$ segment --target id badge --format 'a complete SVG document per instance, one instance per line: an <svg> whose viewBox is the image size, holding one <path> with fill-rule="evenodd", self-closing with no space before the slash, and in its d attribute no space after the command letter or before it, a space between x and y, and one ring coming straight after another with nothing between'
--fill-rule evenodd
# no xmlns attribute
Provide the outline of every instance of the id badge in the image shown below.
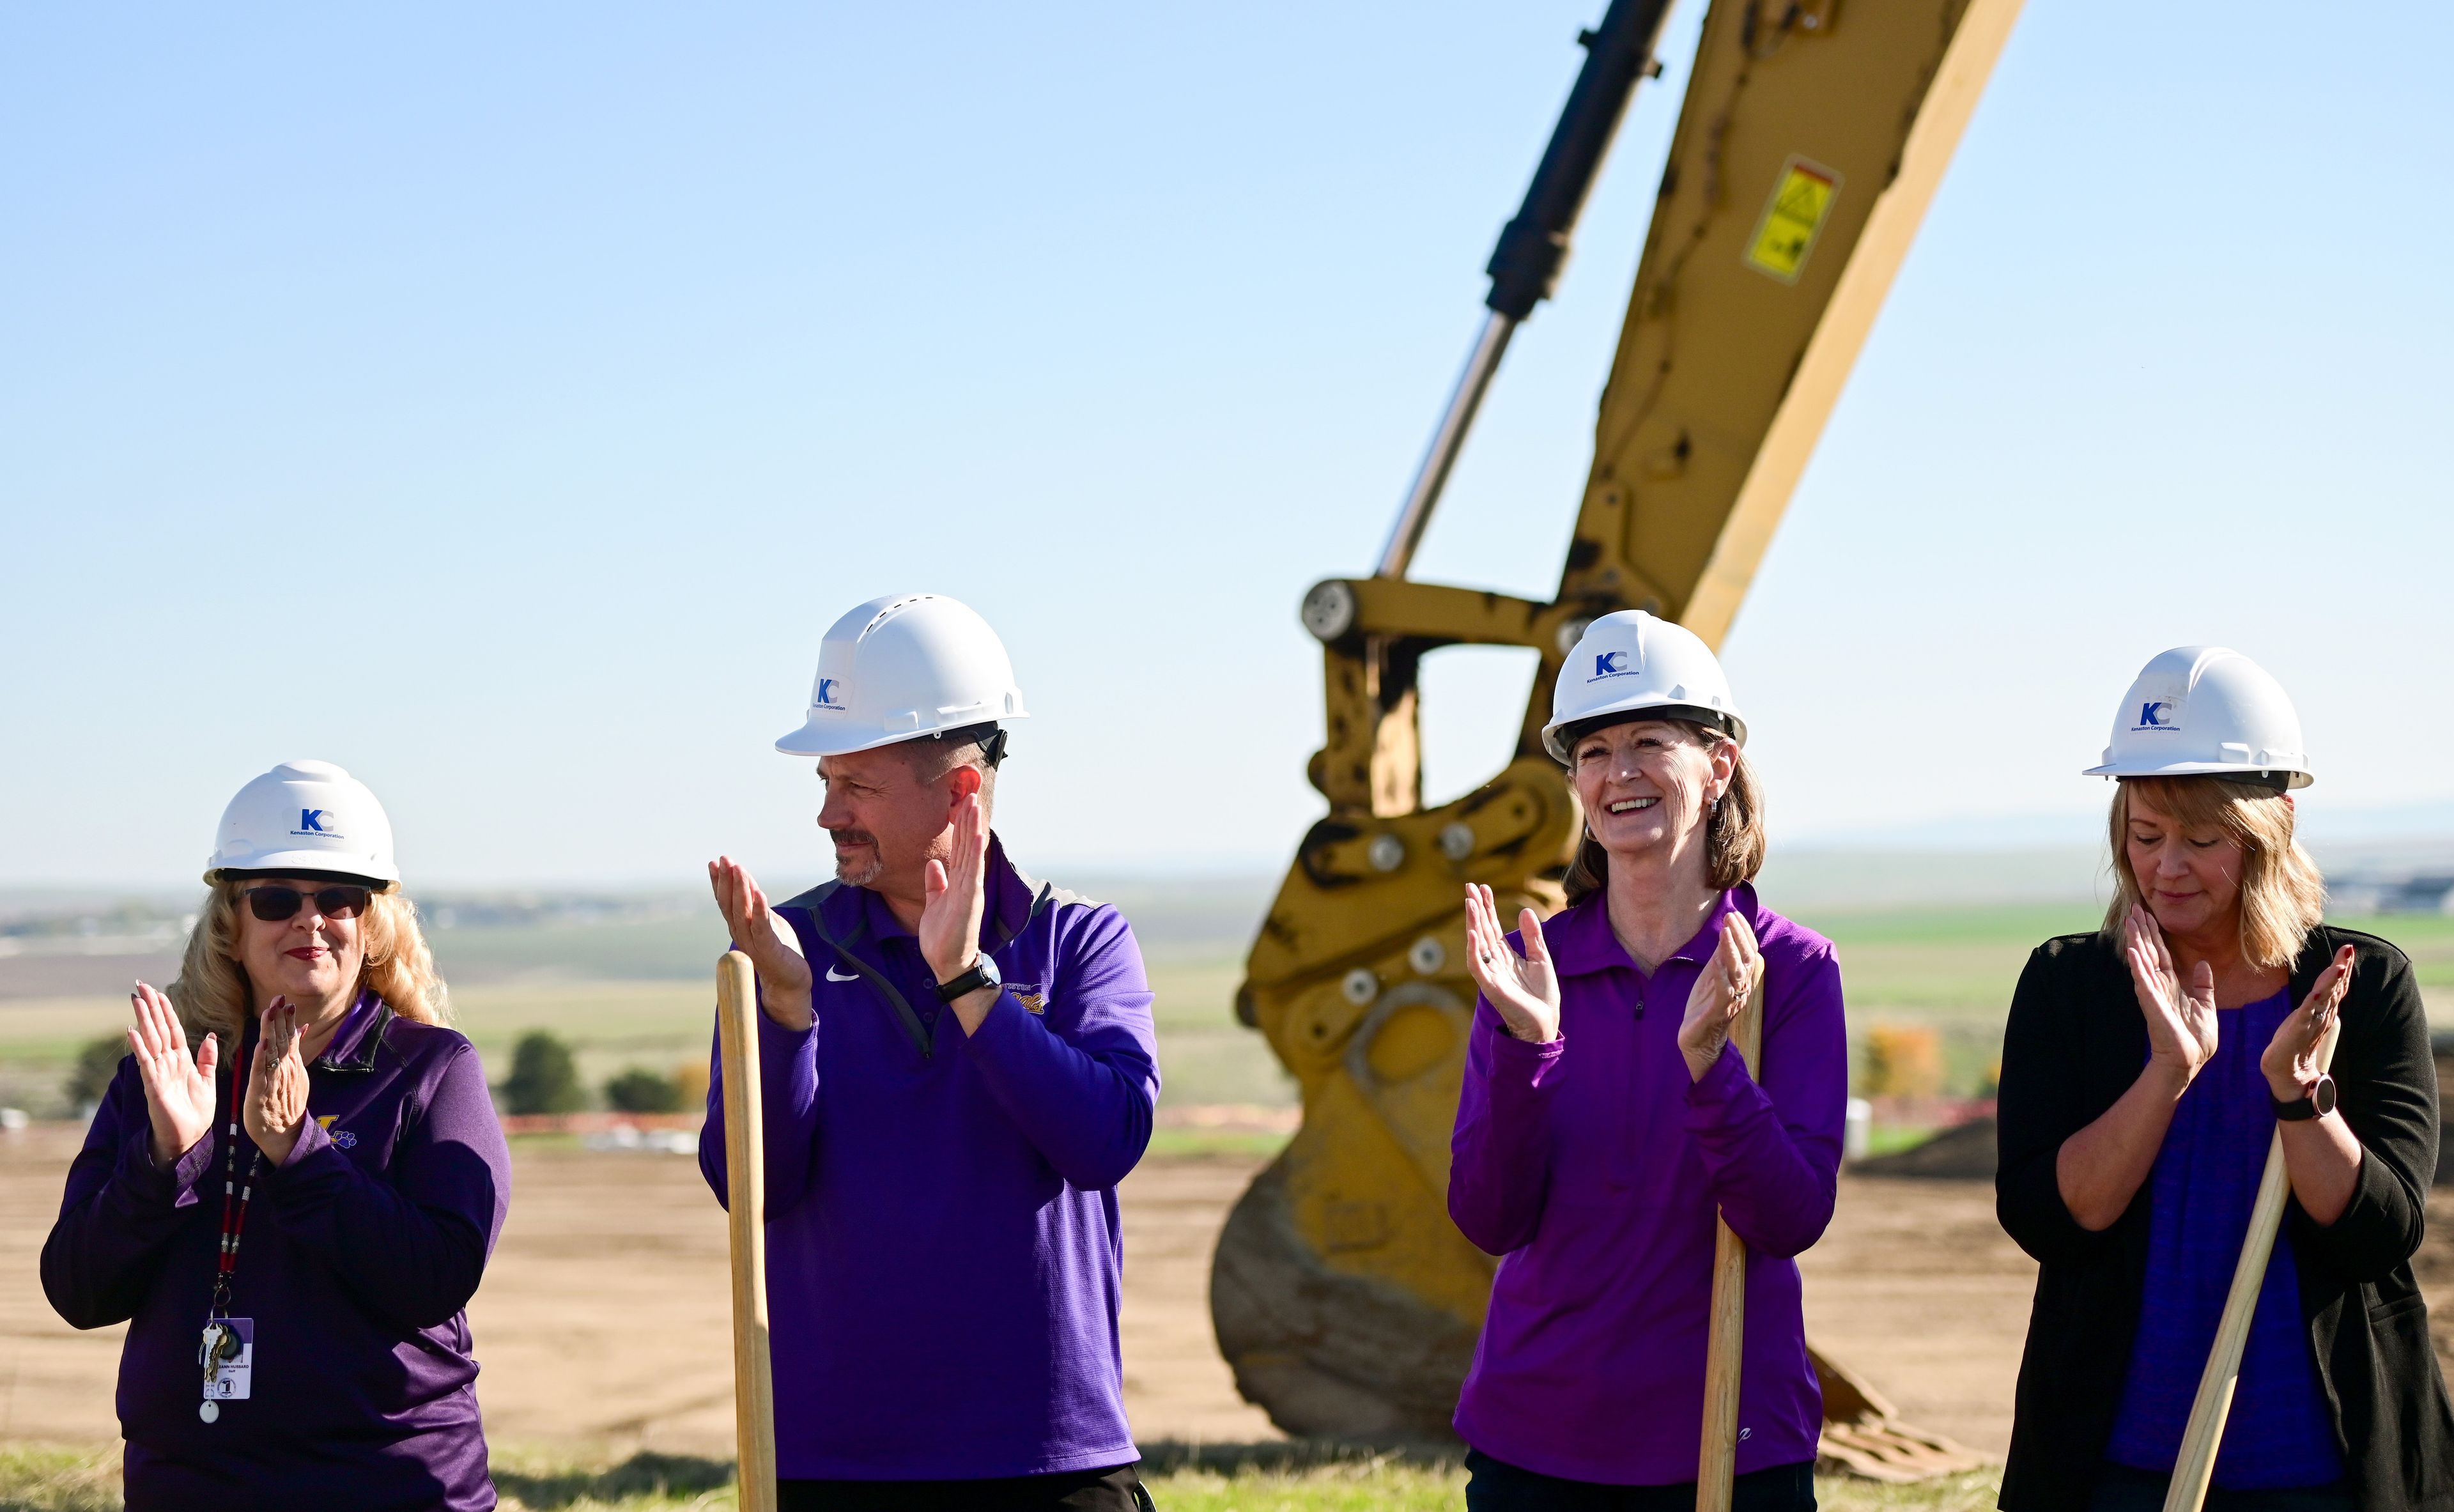
<svg viewBox="0 0 2454 1512"><path fill-rule="evenodd" d="M200 1350L204 1369L203 1399L208 1402L247 1400L251 1397L252 1360L252 1320L245 1318L228 1318L216 1320Z"/></svg>

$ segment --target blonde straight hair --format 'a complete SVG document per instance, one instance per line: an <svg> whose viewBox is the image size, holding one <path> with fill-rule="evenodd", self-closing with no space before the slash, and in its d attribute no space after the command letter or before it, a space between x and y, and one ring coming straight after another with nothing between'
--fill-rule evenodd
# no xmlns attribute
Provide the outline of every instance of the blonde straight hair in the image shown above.
<svg viewBox="0 0 2454 1512"><path fill-rule="evenodd" d="M2270 970L2290 966L2323 916L2325 886L2318 867L2294 837L2295 811L2286 796L2263 784L2211 776L2122 778L2117 782L2108 818L2116 886L2103 926L2107 935L2118 937L2124 919L2143 896L2127 859L2127 834L2133 792L2187 832L2218 831L2243 848L2238 903L2242 957L2255 968Z"/></svg>
<svg viewBox="0 0 2454 1512"><path fill-rule="evenodd" d="M238 955L239 912L247 877L215 880L188 941L179 974L167 990L193 1046L209 1032L219 1035L226 1066L256 1010L251 985ZM419 928L415 907L393 883L371 892L369 906L358 921L364 949L359 986L372 989L399 1017L425 1023L449 1022L449 996Z"/></svg>
<svg viewBox="0 0 2454 1512"><path fill-rule="evenodd" d="M1733 744L1735 760L1730 784L1708 821L1706 859L1709 885L1723 892L1752 880L1763 865L1767 847L1761 787L1744 753L1725 733L1699 723L1677 720L1709 749L1720 743ZM1572 907L1605 890L1608 877L1608 852L1586 831L1581 833L1576 855L1562 881L1567 902Z"/></svg>

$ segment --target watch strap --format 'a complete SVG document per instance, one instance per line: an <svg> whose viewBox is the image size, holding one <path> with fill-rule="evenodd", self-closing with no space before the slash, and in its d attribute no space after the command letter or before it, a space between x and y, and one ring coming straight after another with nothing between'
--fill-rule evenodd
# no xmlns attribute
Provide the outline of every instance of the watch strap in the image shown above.
<svg viewBox="0 0 2454 1512"><path fill-rule="evenodd" d="M988 958L984 952L967 971L954 978L936 985L936 994L942 1001L949 1003L985 987L999 985L999 979L992 974L987 964Z"/></svg>
<svg viewBox="0 0 2454 1512"><path fill-rule="evenodd" d="M2335 1084L2330 1075L2323 1074L2299 1099L2288 1100L2271 1099L2275 1118L2280 1121L2306 1121L2318 1119L2332 1111L2336 1104Z"/></svg>

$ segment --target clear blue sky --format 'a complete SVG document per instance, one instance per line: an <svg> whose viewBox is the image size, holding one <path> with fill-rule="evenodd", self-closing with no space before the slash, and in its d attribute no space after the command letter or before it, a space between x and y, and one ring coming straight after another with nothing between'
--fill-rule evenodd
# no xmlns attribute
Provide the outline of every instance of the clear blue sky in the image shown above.
<svg viewBox="0 0 2454 1512"><path fill-rule="evenodd" d="M1491 238L1520 194L1603 0L1408 4L12 8L0 16L0 631L9 644L0 762L0 882L188 879L230 792L276 758L318 755L367 776L392 810L412 881L682 880L720 847L794 880L817 870L814 780L768 743L798 719L821 630L852 602L920 587L967 598L1005 632L1030 698L999 824L1046 866L1278 866L1318 805L1300 774L1319 733L1318 653L1294 615L1308 582L1368 564L1474 326ZM2454 323L2444 123L2454 13L2412 3L2339 17L2278 4L2037 3L2023 18L1726 650L1785 837L1905 833L1941 817L2091 812L2103 791L2081 777L2136 666L2170 643L2223 641L2263 659L2297 696L2323 769L2311 816L2454 793L2454 528L2444 440ZM1589 454L1592 416L1702 7L1686 0L1587 217L1562 294L1519 337L1418 573L1548 596ZM1502 654L1450 652L1430 672L1432 786L1452 795L1495 765L1510 733L1525 670Z"/></svg>

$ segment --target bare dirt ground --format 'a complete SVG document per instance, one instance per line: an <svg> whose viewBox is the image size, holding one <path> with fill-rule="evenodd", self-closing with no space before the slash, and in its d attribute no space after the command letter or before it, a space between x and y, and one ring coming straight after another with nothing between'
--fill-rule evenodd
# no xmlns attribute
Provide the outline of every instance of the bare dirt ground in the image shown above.
<svg viewBox="0 0 2454 1512"><path fill-rule="evenodd" d="M513 1211L472 1315L490 1435L501 1443L557 1443L729 1455L732 1438L725 1228L692 1159L650 1153L596 1152L522 1141L515 1151ZM1999 1457L2007 1441L2012 1393L2034 1267L1994 1226L1990 1182L1850 1179L1830 1234L1803 1260L1810 1335L1891 1398L1907 1420ZM1206 1292L1209 1257L1227 1208L1259 1164L1252 1158L1151 1159L1122 1188L1127 1262L1123 1328L1129 1411L1139 1437L1221 1442L1275 1438L1265 1417L1239 1400L1211 1340ZM0 1441L88 1443L116 1437L111 1397L120 1329L79 1334L61 1324L41 1297L35 1264L77 1132L43 1124L0 1139ZM2441 1193L2422 1267L2444 1352L2454 1341L2454 1200Z"/></svg>

